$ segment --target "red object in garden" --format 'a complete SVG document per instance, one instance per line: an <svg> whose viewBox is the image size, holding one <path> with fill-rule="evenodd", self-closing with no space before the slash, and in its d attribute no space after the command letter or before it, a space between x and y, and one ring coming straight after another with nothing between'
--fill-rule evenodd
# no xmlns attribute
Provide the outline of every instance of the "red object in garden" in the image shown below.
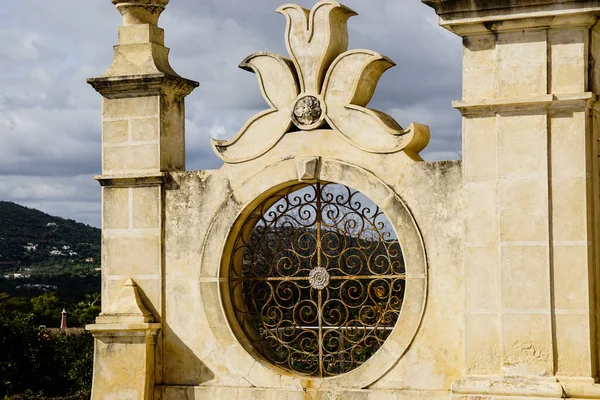
<svg viewBox="0 0 600 400"><path fill-rule="evenodd" d="M67 313L65 309L63 309L63 310L61 313L62 317L61 318L61 324L60 329L67 329Z"/></svg>

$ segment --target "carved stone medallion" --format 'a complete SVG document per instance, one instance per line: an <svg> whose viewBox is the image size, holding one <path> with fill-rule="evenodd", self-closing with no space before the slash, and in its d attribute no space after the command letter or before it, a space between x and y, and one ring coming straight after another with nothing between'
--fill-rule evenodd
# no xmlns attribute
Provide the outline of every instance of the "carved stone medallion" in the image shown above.
<svg viewBox="0 0 600 400"><path fill-rule="evenodd" d="M323 114L321 103L317 97L308 95L297 100L293 108L292 119L294 123L298 128L303 129L311 128L320 121Z"/></svg>
<svg viewBox="0 0 600 400"><path fill-rule="evenodd" d="M319 290L325 289L328 285L330 280L330 276L328 272L325 268L321 267L313 268L309 274L309 282L314 289Z"/></svg>

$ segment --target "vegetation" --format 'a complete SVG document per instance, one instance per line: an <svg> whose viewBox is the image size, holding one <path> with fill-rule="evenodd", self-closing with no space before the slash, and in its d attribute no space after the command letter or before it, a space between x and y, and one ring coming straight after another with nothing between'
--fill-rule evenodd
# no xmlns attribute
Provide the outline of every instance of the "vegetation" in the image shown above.
<svg viewBox="0 0 600 400"><path fill-rule="evenodd" d="M11 202L0 201L0 271L14 272L19 269L33 265L47 266L57 263L94 264L97 268L100 258L100 230L96 228L74 221L48 215L38 210L27 208Z"/></svg>
<svg viewBox="0 0 600 400"><path fill-rule="evenodd" d="M31 399L61 396L86 395L91 384L93 353L93 337L82 329L73 331L49 330L35 327L32 316L18 312L12 313L2 310L0 314L0 345L4 349L0 354L0 397L10 399Z"/></svg>
<svg viewBox="0 0 600 400"><path fill-rule="evenodd" d="M68 400L88 399L91 385L93 352L93 337L82 327L93 322L100 311L100 230L83 224L53 216L9 202L0 202L0 346L3 350L0 354L0 399L17 400L54 398ZM61 312L64 308L68 314L68 330L60 330Z"/></svg>

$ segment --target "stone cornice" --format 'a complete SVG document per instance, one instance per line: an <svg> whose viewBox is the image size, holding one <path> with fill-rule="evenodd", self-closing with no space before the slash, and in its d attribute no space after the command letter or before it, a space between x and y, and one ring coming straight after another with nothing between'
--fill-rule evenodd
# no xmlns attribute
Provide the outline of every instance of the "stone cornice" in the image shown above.
<svg viewBox="0 0 600 400"><path fill-rule="evenodd" d="M166 182L168 175L166 172L158 172L154 173L140 173L130 174L108 175L101 175L93 177L104 187L143 187L161 185Z"/></svg>
<svg viewBox="0 0 600 400"><path fill-rule="evenodd" d="M469 116L497 112L511 112L526 111L530 112L543 111L572 111L583 110L592 108L597 99L596 95L589 92L577 94L553 95L550 94L541 96L523 97L504 99L483 99L468 101L459 101L453 102L453 107L457 109L465 116Z"/></svg>
<svg viewBox="0 0 600 400"><path fill-rule="evenodd" d="M131 97L163 93L169 93L186 96L199 86L199 83L182 77L159 73L160 74L142 75L135 75L115 77L105 77L93 78L86 80L90 85L103 96L107 98L114 98Z"/></svg>
<svg viewBox="0 0 600 400"><path fill-rule="evenodd" d="M461 36L527 29L541 29L574 26L591 26L595 24L600 13L600 0L468 0L421 0L427 5L435 9L440 18L439 22L441 26Z"/></svg>
<svg viewBox="0 0 600 400"><path fill-rule="evenodd" d="M582 0L422 0L423 3L435 9L437 14L476 12L480 13L484 11L498 10L515 10L521 8L536 6L551 6L555 8L580 8L600 5L600 1L594 0L580 1Z"/></svg>
<svg viewBox="0 0 600 400"><path fill-rule="evenodd" d="M113 340L120 337L122 338L129 337L136 337L147 338L150 343L154 343L159 330L162 328L162 324L158 323L118 323L116 324L94 324L86 325L85 330L90 331L95 338L112 338Z"/></svg>

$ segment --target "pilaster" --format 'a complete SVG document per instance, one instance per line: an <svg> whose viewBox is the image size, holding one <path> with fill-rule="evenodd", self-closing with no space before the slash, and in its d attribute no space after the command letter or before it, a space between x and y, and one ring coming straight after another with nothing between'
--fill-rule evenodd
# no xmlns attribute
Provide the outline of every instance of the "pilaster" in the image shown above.
<svg viewBox="0 0 600 400"><path fill-rule="evenodd" d="M598 378L597 326L598 172L597 132L591 124L598 93L593 64L600 56L596 25L600 1L509 0L494 2L479 0L422 0L438 12L441 25L463 38L463 99L453 104L463 115L463 177L465 192L464 210L466 241L464 264L466 285L465 378L453 385L457 398L464 396L562 397L562 382L592 385Z"/></svg>
<svg viewBox="0 0 600 400"><path fill-rule="evenodd" d="M133 357L139 360L140 365L131 367L131 382L141 378L153 387L155 380L161 382L161 335L159 331L163 316L163 197L164 185L169 172L185 170L184 111L184 99L198 84L177 75L170 66L168 58L169 49L164 46L164 31L157 26L159 17L169 0L111 0L123 16L124 25L119 28L119 44L115 46L113 64L103 76L87 80L102 96L102 175L97 177L102 187L102 313L95 325L89 327L96 335L94 398L107 398L105 377L99 376L119 372L119 361L110 354L119 354L120 358ZM135 280L137 289L154 322L151 328L132 327L107 322L105 315L118 299L123 284L130 279ZM132 399L145 398L140 393L132 392ZM107 339L113 337L125 337L121 342ZM151 351L151 355L142 356L140 352ZM138 342L145 344L141 347L133 344ZM112 309L111 313L118 314L119 310Z"/></svg>

